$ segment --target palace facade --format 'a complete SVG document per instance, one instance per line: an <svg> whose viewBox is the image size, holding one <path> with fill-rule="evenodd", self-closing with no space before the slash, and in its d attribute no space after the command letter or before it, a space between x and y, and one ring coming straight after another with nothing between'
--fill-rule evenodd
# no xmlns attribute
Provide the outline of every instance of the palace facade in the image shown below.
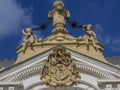
<svg viewBox="0 0 120 90"><path fill-rule="evenodd" d="M62 1L58 0L54 2L53 6L53 10L49 11L48 16L49 20L52 20L53 26L52 34L47 37L43 39L37 38L35 34L34 35L34 30L39 29L43 29L47 26L45 25L40 26L42 27L34 28L27 28L23 29L23 33L25 37L23 41L17 48L17 52L18 56L16 60L6 61L5 60L0 62L1 66L0 75L0 90L120 90L120 66L112 64L107 61L103 54L104 48L104 46L98 41L97 36L92 29L92 25L90 24L86 24L82 26L80 26L74 23L70 24L74 27L80 28L84 31L84 35L77 38L73 36L68 34L68 31L65 26L66 26L66 20L70 21L70 13L66 8L65 10L64 4ZM106 59L111 59L112 58L108 58Z"/></svg>

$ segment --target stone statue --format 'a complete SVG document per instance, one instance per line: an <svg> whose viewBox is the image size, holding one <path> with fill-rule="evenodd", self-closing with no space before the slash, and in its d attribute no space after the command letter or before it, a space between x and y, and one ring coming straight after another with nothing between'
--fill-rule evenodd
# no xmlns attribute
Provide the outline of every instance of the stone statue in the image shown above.
<svg viewBox="0 0 120 90"><path fill-rule="evenodd" d="M23 52L25 52L25 51L28 45L29 46L30 46L33 51L33 45L37 40L36 36L34 35L31 28L25 28L24 30L23 28L23 33L25 36L24 40L23 41L23 45L22 43L23 47Z"/></svg>
<svg viewBox="0 0 120 90"><path fill-rule="evenodd" d="M65 26L65 18L68 18L66 19L70 18L70 14L69 11L67 11L64 7L64 5L62 1L58 0L54 3L53 7L54 9L53 10L49 12L48 17L49 19L53 18L53 24L55 28L54 27L53 34L59 33L57 32L63 33L67 33L66 29L64 28Z"/></svg>
<svg viewBox="0 0 120 90"><path fill-rule="evenodd" d="M84 34L83 38L87 45L90 43L88 42L92 42L92 44L96 50L97 48L96 44L97 40L96 35L92 29L92 25L90 24L86 24L88 25L83 25L83 31L85 32L85 36Z"/></svg>

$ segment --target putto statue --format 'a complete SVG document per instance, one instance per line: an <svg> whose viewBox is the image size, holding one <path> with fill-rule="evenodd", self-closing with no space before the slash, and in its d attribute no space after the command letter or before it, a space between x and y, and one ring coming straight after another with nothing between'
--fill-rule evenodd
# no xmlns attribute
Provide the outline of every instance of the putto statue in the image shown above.
<svg viewBox="0 0 120 90"><path fill-rule="evenodd" d="M36 41L37 42L38 39L37 38L33 33L32 30L32 28L25 28L24 30L23 28L23 33L25 36L25 37L22 44L23 48L23 51L24 53L28 45L29 46L30 46L33 51L33 45Z"/></svg>
<svg viewBox="0 0 120 90"><path fill-rule="evenodd" d="M96 49L97 49L96 42L98 42L96 36L96 35L92 29L92 25L90 24L86 24L88 25L83 25L83 30L85 33L84 37L83 35L83 40L85 41L88 46L89 42L92 42L93 47Z"/></svg>
<svg viewBox="0 0 120 90"><path fill-rule="evenodd" d="M77 67L76 69L76 64L74 62L75 60L71 58L71 57L70 53L67 52L65 48L61 46L57 46L53 51L53 52L49 54L48 58L45 62L43 66L43 69L41 73L41 79L44 80L45 83L50 86L54 87L61 86L61 87L64 86L70 86L74 84L75 84L76 80L76 79L80 77L79 74Z"/></svg>
<svg viewBox="0 0 120 90"><path fill-rule="evenodd" d="M53 34L57 34L58 32L66 34L67 32L65 28L64 28L66 23L65 20L65 19L69 19L70 18L70 14L69 11L67 11L64 7L64 5L62 1L58 0L54 3L53 7L54 9L53 10L49 12L48 17L49 19L53 18L53 24L55 28L54 27Z"/></svg>

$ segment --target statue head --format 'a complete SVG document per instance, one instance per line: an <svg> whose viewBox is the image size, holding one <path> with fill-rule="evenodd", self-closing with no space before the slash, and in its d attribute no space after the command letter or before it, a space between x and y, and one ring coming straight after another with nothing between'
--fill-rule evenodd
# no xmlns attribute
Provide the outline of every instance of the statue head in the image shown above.
<svg viewBox="0 0 120 90"><path fill-rule="evenodd" d="M64 7L64 3L62 1L58 0L54 3L53 7L58 10L62 10Z"/></svg>
<svg viewBox="0 0 120 90"><path fill-rule="evenodd" d="M83 25L83 28L88 31L91 31L92 29L92 25L90 24L85 24L87 25Z"/></svg>
<svg viewBox="0 0 120 90"><path fill-rule="evenodd" d="M32 33L32 29L30 28L27 28L23 29L23 34L26 35L31 35Z"/></svg>
<svg viewBox="0 0 120 90"><path fill-rule="evenodd" d="M87 30L92 30L92 25L91 24L87 24L86 27Z"/></svg>

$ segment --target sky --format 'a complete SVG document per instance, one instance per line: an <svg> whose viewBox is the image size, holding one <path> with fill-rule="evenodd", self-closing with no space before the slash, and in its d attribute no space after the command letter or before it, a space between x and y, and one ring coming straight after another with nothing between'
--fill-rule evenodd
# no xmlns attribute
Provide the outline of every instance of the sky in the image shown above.
<svg viewBox="0 0 120 90"><path fill-rule="evenodd" d="M47 16L49 11L52 10L52 5L55 0L0 0L0 58L6 58L8 59L17 58L16 48L22 43L23 38L22 29L26 27L35 27L43 23L45 23L48 21ZM99 41L105 46L104 55L107 56L120 56L120 9L120 0L61 0L64 2L66 9L70 10L71 16L70 20L78 22L80 25L87 24L91 24L93 25L93 29L96 34ZM40 38L44 38L51 34L52 28L52 24L44 31L38 31L34 33ZM68 26L67 28L70 34L76 37L78 37L82 34L82 30L77 29L73 29Z"/></svg>

